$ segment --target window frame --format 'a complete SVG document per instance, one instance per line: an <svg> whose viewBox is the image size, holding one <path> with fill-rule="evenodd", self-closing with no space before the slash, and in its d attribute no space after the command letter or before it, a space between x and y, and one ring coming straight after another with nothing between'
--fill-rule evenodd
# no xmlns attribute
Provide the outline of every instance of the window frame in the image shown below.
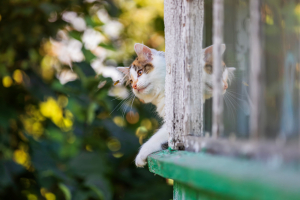
<svg viewBox="0 0 300 200"><path fill-rule="evenodd" d="M192 90L196 88L191 84L199 84L191 78L186 80L186 74L190 75L190 64L195 64L194 60L189 60L198 49L194 47L196 41L202 40L202 36L193 35L195 19L204 19L204 5L198 14L194 11L198 2L204 3L204 0L194 1L165 0L165 22L167 75L166 80L166 119L169 135L169 149L152 154L148 157L149 171L166 178L174 179L174 199L288 199L292 200L300 199L300 190L299 167L294 163L300 161L300 149L297 143L289 146L281 145L274 145L276 141L259 140L260 127L261 122L258 115L261 109L259 99L265 88L251 91L251 97L254 101L254 114L250 119L252 127L250 140L245 140L219 137L222 130L222 124L217 123L218 127L213 132L213 137L205 137L202 131L193 131L194 123L199 123L202 130L203 129L203 107L194 112L193 108L195 104L191 104ZM250 0L251 37L254 42L251 45L251 68L256 72L251 75L258 86L264 83L259 78L262 74L261 56L256 54L261 50L260 41L260 18L256 16L259 12L260 0ZM214 20L214 29L219 31L214 37L214 42L219 48L222 43L223 24ZM214 0L214 11L216 16L221 11L221 17L223 16L224 0ZM214 106L215 122L220 122L223 116L215 110L221 110L219 106L221 97ZM222 63L219 50L213 53L216 58L214 62ZM192 114L198 117L202 116L197 122ZM180 80L184 82L183 86L178 86ZM184 54L175 54L178 49ZM177 151L184 146L186 151ZM182 107L175 107L178 101ZM183 112L180 117L176 116L179 112ZM188 100L184 106L183 98ZM185 62L178 62L181 58ZM201 77L202 72L196 74ZM220 91L216 96L221 96ZM203 26L203 22L197 24ZM178 72L184 73L178 76ZM221 76L217 72L215 76ZM217 88L222 86L213 85ZM193 48L188 48L189 44ZM203 100L199 100L201 105Z"/></svg>

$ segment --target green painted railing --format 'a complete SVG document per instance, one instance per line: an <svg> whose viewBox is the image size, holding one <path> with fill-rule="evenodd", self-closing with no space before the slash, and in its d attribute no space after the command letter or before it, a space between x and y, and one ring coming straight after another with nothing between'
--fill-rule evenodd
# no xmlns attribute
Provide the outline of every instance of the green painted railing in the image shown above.
<svg viewBox="0 0 300 200"><path fill-rule="evenodd" d="M296 169L282 165L277 164L274 162L268 164L256 161L246 160L219 156L202 153L195 153L183 151L174 151L166 150L152 154L148 157L149 169L150 171L163 177L173 179L174 181L174 200L183 200L205 199L209 200L226 199L236 199L241 200L245 199L266 200L300 200L300 172Z"/></svg>

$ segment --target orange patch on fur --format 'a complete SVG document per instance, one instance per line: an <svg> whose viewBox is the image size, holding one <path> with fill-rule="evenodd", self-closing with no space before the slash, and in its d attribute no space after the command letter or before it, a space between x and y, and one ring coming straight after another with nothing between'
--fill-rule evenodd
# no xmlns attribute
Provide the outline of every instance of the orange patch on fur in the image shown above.
<svg viewBox="0 0 300 200"><path fill-rule="evenodd" d="M141 99L138 99L143 103L145 103L145 101Z"/></svg>
<svg viewBox="0 0 300 200"><path fill-rule="evenodd" d="M144 73L148 73L152 71L154 68L152 64L148 62L144 59L137 57L133 62L131 65L131 67L132 67L136 70L134 71L138 71L142 69Z"/></svg>

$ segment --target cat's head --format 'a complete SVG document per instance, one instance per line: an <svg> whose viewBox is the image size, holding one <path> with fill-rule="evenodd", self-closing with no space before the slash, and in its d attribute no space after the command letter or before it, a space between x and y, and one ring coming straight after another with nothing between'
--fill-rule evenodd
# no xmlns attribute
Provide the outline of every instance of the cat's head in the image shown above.
<svg viewBox="0 0 300 200"><path fill-rule="evenodd" d="M203 81L204 85L204 91L203 89L205 99L208 99L212 97L213 89L213 71L214 67L213 62L213 45L203 49L204 59L204 77ZM225 94L229 84L234 77L234 73L235 69L234 67L227 67L223 60L222 62L222 72L223 72L222 76L222 80L223 94ZM224 53L226 49L226 45L222 44L221 46L222 50L222 54Z"/></svg>
<svg viewBox="0 0 300 200"><path fill-rule="evenodd" d="M132 88L133 93L140 99L141 99L147 103L151 101L164 91L165 78L166 72L166 68L164 52L161 52L150 48L142 44L137 43L134 47L137 57L129 67L118 67L118 70L125 74L125 79ZM211 98L213 89L213 56L213 46L203 49L205 66L204 67L203 79L204 89L204 95L205 99ZM223 87L223 93L225 93L228 87L229 82L234 77L233 72L236 68L228 68L223 61L222 63L223 77L222 83ZM222 46L222 52L223 54L226 48L224 43Z"/></svg>
<svg viewBox="0 0 300 200"><path fill-rule="evenodd" d="M165 77L166 73L165 60L164 52L161 52L150 48L142 44L137 43L134 47L137 57L129 67L118 67L118 70L124 73L126 77L127 83L131 85L133 93L140 99L141 99L147 103L150 102L160 94L165 92L164 91Z"/></svg>

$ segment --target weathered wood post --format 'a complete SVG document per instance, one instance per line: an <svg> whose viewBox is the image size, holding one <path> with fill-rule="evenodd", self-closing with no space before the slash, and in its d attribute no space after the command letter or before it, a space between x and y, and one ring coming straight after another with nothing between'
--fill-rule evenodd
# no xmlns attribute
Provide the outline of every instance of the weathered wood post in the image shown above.
<svg viewBox="0 0 300 200"><path fill-rule="evenodd" d="M250 36L251 40L250 49L250 68L251 66L250 75L251 84L250 87L250 96L253 106L251 109L250 124L250 130L251 138L257 140L259 136L262 132L263 120L262 116L263 104L264 86L262 58L261 41L261 33L260 29L261 25L260 21L261 17L260 12L260 0L250 0Z"/></svg>
<svg viewBox="0 0 300 200"><path fill-rule="evenodd" d="M213 41L214 45L213 52L213 89L213 114L212 137L216 138L222 134L224 129L223 122L223 95L222 80L223 80L222 76L223 72L222 67L222 51L223 35L224 13L224 4L223 0L214 0L213 3Z"/></svg>
<svg viewBox="0 0 300 200"><path fill-rule="evenodd" d="M202 74L202 43L204 12L204 0L193 1L189 0L184 1L180 0L165 0L165 5L164 9L165 15L164 19L165 23L166 59L166 69L167 71L165 87L166 91L166 96L165 100L166 104L165 108L166 116L166 123L168 128L169 138L169 146L173 149L180 149L184 144L184 136L189 135L200 135L203 128L203 123L202 88L202 84L201 80Z"/></svg>

